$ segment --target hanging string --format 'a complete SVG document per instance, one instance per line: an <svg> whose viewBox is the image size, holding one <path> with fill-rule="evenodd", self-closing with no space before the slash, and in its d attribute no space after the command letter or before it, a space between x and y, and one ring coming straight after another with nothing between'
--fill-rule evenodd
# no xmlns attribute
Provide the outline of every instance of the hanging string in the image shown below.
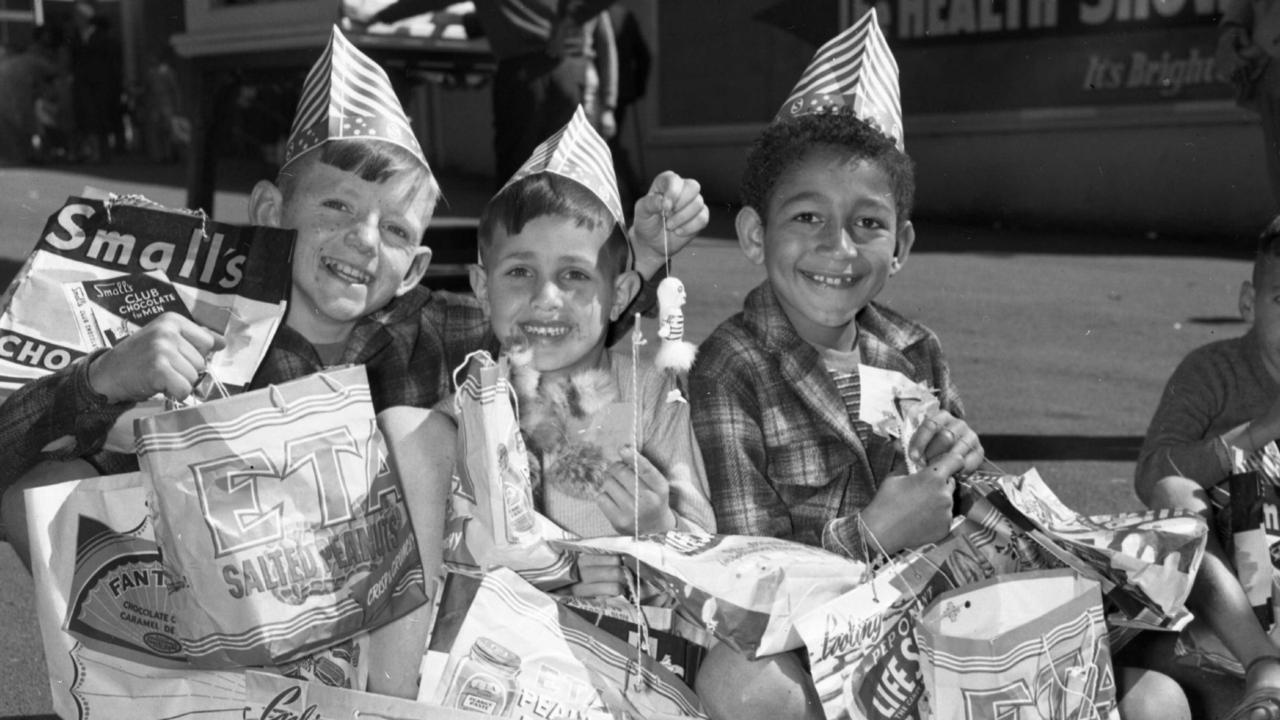
<svg viewBox="0 0 1280 720"><path fill-rule="evenodd" d="M641 315L637 312L634 316L634 324L631 337L632 342L631 365L631 394L633 410L632 427L633 501L633 543L639 544L639 509L638 505L640 477L640 454L641 402L639 376L639 349L645 342L641 326ZM644 615L641 600L641 590L642 586L639 553L634 554L634 587L632 591L639 641L636 648L636 661L637 687L642 687L644 682L643 665L643 655L648 641L647 620ZM631 679L629 676L626 683L630 686Z"/></svg>

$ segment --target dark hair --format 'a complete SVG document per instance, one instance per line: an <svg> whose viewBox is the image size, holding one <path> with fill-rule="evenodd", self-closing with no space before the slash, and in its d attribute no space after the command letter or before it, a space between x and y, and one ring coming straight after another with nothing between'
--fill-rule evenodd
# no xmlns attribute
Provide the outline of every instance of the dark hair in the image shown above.
<svg viewBox="0 0 1280 720"><path fill-rule="evenodd" d="M393 143L367 140L335 139L324 143L318 148L309 151L281 169L276 183L286 201L296 188L297 175L296 170L297 163L319 162L356 175L366 182L382 183L402 172L421 172L416 184L411 189L414 194L425 188L427 192L426 218L430 219L441 193L436 178L411 151Z"/></svg>
<svg viewBox="0 0 1280 720"><path fill-rule="evenodd" d="M488 202L481 214L478 232L479 251L482 261L486 259L496 230L501 229L509 234L519 234L527 223L541 217L557 217L572 221L579 227L585 227L593 231L607 227L612 229L603 247L604 257L601 267L612 268L619 275L627 269L629 257L628 240L623 229L603 202L583 185L557 174L544 172L529 175L504 188Z"/></svg>
<svg viewBox="0 0 1280 720"><path fill-rule="evenodd" d="M893 141L869 124L846 113L827 113L806 115L771 123L755 141L749 152L741 184L741 202L765 218L771 193L785 173L815 148L828 148L847 155L849 159L874 163L888 176L894 197L899 224L910 218L915 189L913 161L897 148Z"/></svg>
<svg viewBox="0 0 1280 720"><path fill-rule="evenodd" d="M1280 256L1280 232L1280 215L1276 215L1260 234L1257 242L1254 262L1252 270L1252 282L1256 288L1262 282L1262 273L1265 267L1275 263Z"/></svg>

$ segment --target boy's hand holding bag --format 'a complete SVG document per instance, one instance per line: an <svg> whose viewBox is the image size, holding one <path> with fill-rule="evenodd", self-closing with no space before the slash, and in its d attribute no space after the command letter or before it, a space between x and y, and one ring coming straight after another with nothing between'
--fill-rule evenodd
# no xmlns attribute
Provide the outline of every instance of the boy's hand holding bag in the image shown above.
<svg viewBox="0 0 1280 720"><path fill-rule="evenodd" d="M98 350L112 348L164 313L173 313L227 338L226 345L206 358L209 371L229 393L239 392L251 382L285 313L292 280L286 269L292 257L294 231L214 222L198 214L169 210L139 197L113 198L100 200L71 197L49 220L33 251L0 302L0 400L29 381L51 374ZM133 452L133 418L162 410L159 396L128 412L111 430L105 447L120 452Z"/></svg>
<svg viewBox="0 0 1280 720"><path fill-rule="evenodd" d="M157 536L167 567L179 586L176 596L179 635L191 664L205 668L280 664L387 623L426 601L422 566L399 481L390 464L375 419L364 367L357 366L315 374L275 386L138 420L138 455L154 497Z"/></svg>

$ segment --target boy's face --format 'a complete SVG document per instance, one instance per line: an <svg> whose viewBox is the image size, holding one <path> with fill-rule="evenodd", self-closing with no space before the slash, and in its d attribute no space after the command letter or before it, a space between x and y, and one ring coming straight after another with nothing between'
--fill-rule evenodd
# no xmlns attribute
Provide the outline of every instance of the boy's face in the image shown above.
<svg viewBox="0 0 1280 720"><path fill-rule="evenodd" d="M767 220L752 208L744 208L736 218L741 248L751 261L764 266L775 295L802 339L819 346L848 351L856 337L855 315L880 293L887 278L902 268L915 236L910 222L898 226L897 209L889 179L876 164L849 159L835 150L813 149L783 175L767 199Z"/></svg>
<svg viewBox="0 0 1280 720"><path fill-rule="evenodd" d="M489 315L492 328L499 340L521 335L531 344L534 368L543 374L562 375L599 365L604 353L607 324L619 316L639 289L639 277L633 272L616 273L611 256L603 251L611 229L589 229L563 217L545 216L528 221L519 233L509 233L499 226L494 229L484 267L472 267L472 287Z"/></svg>
<svg viewBox="0 0 1280 720"><path fill-rule="evenodd" d="M1242 286L1240 300L1240 310L1245 321L1251 324L1263 355L1262 360L1272 377L1280 382L1280 257L1267 257L1256 276L1256 281L1246 281Z"/></svg>
<svg viewBox="0 0 1280 720"><path fill-rule="evenodd" d="M354 174L306 157L297 160L294 190L287 199L271 183L259 183L250 202L255 222L297 230L292 275L293 283L288 324L312 342L342 342L360 318L383 308L395 297L404 294L419 282L429 263L430 249L419 244L429 217L424 211L429 191L414 173L401 173L381 183L367 181Z"/></svg>

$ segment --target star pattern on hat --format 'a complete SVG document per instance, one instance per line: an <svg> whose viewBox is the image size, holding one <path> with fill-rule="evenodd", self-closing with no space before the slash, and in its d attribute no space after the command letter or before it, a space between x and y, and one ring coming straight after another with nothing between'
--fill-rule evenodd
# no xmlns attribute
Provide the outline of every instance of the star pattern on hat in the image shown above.
<svg viewBox="0 0 1280 720"><path fill-rule="evenodd" d="M876 12L873 7L854 24L819 48L774 121L805 115L847 112L872 125L894 141L899 150L904 149L898 67L877 20Z"/></svg>
<svg viewBox="0 0 1280 720"><path fill-rule="evenodd" d="M384 70L346 39L335 25L327 48L308 73L286 146L285 164L330 140L345 138L385 141L401 146L414 155L425 168L430 169L416 136Z"/></svg>

